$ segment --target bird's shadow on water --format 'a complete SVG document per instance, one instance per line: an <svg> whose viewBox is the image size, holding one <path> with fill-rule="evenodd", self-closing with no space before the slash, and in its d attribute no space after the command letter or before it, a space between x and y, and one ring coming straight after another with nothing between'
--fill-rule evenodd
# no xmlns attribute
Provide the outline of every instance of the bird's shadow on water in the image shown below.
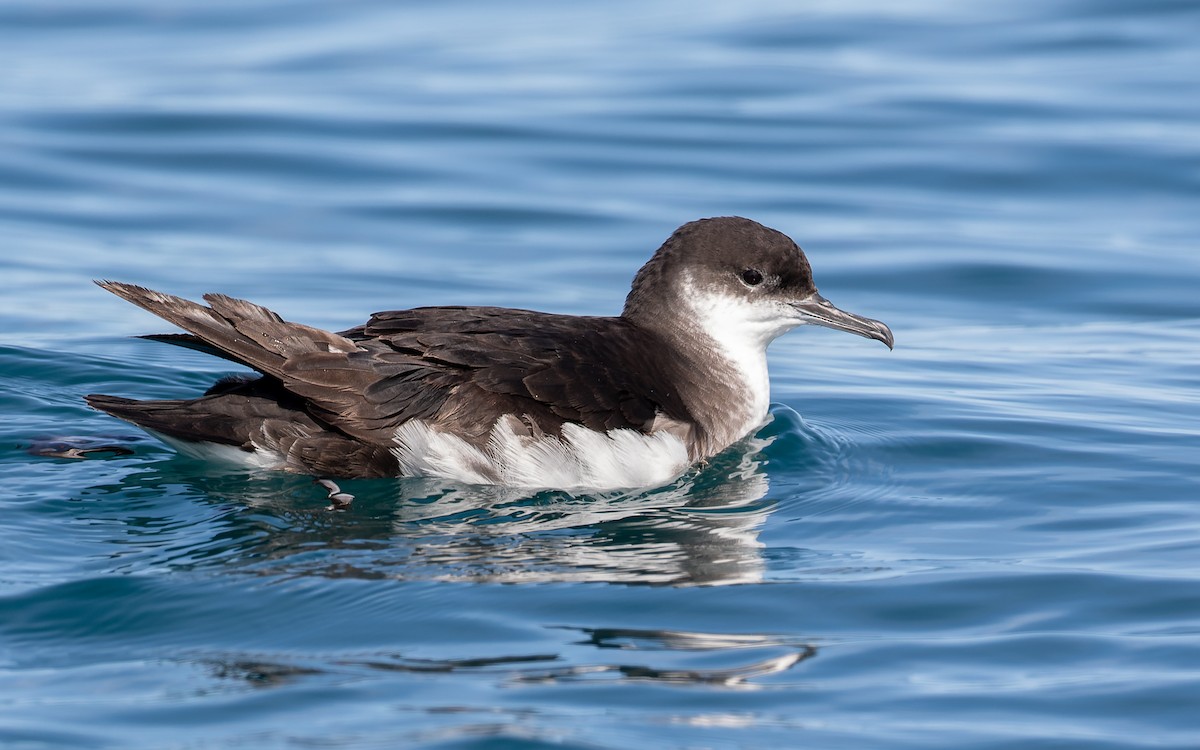
<svg viewBox="0 0 1200 750"><path fill-rule="evenodd" d="M200 463L174 457L140 463L115 483L92 485L80 500L105 500L107 520L119 519L120 507L111 501L138 499L139 512L128 514L128 532L119 541L122 564L196 568L287 578L307 576L508 582L598 582L651 585L718 585L761 581L765 570L759 533L774 507L766 466L773 458L772 443L788 444L788 460L822 461L821 449L807 450L816 439L792 411L782 407L758 435L741 443L669 485L657 489L586 494L466 485L430 479L363 480L340 483L355 499L347 510L327 511L323 490L306 478L274 473L219 473ZM182 501L211 511L191 514L191 522L167 518Z"/></svg>

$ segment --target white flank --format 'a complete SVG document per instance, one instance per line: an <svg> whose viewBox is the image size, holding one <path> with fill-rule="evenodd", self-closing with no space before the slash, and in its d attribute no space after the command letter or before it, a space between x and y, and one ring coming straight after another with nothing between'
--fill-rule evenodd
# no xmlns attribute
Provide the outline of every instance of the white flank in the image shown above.
<svg viewBox="0 0 1200 750"><path fill-rule="evenodd" d="M481 449L452 434L436 431L423 421L413 420L401 425L395 432L396 447L391 449L405 475L439 477L472 484L492 484L536 488L605 490L657 486L671 481L686 469L689 462L686 448L679 438L664 432L648 435L629 429L598 432L570 423L563 426L562 437L548 435L534 436L519 434L513 427L512 418L503 418L494 425L487 446Z"/></svg>
<svg viewBox="0 0 1200 750"><path fill-rule="evenodd" d="M257 448L253 451L245 451L238 447L234 446L209 442L193 442L177 439L152 430L144 430L181 454L198 460L229 464L252 469L282 469L285 461L281 455Z"/></svg>

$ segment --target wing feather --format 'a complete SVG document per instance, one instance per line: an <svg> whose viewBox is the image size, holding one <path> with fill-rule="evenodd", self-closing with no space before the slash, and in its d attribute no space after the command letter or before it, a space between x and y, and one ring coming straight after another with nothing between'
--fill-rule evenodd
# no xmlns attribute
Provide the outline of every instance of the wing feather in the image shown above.
<svg viewBox="0 0 1200 750"><path fill-rule="evenodd" d="M673 388L661 385L673 382L673 372L645 354L663 348L651 334L619 318L585 318L489 307L423 308L377 313L365 324L338 334L287 321L266 307L223 295L204 295L208 306L135 286L101 281L103 287L188 331L192 337L166 336L158 339L220 354L277 379L284 389L298 397L313 418L346 435L373 445L390 444L397 428L411 419L430 420L478 442L485 442L492 425L503 415L516 414L530 429L556 434L569 421L595 430L632 429L650 433L659 419L671 424L695 422Z"/></svg>

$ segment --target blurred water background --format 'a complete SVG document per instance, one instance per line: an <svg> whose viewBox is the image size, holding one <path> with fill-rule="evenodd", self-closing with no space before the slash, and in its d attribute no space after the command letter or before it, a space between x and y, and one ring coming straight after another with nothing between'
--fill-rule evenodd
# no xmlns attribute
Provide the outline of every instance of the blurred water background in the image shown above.
<svg viewBox="0 0 1200 750"><path fill-rule="evenodd" d="M0 627L0 745L9 748L417 747L426 748L1192 748L1200 746L1200 251L1200 6L1190 0L959 2L489 2L8 0L0 4ZM633 272L677 225L700 216L745 214L794 236L810 255L821 291L840 306L890 323L897 349L822 330L799 330L772 347L774 419L755 439L665 489L596 497L498 491L411 480L346 483L358 499L347 512L325 512L324 493L303 477L213 472L83 406L82 393L174 398L200 393L229 363L127 337L168 329L89 283L103 276L193 297L211 290L255 299L291 319L338 330L382 309L444 303L505 305L582 314L617 313ZM131 447L133 455L80 461L32 456L27 450L66 435Z"/></svg>

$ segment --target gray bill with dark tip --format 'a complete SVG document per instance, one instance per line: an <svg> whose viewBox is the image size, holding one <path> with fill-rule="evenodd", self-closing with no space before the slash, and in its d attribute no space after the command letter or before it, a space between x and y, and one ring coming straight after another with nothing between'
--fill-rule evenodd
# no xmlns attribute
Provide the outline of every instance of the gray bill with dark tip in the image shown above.
<svg viewBox="0 0 1200 750"><path fill-rule="evenodd" d="M894 344L893 334L888 326L880 321L861 316L841 310L819 294L815 293L804 299L790 304L796 309L808 323L855 334L880 341L892 349Z"/></svg>

